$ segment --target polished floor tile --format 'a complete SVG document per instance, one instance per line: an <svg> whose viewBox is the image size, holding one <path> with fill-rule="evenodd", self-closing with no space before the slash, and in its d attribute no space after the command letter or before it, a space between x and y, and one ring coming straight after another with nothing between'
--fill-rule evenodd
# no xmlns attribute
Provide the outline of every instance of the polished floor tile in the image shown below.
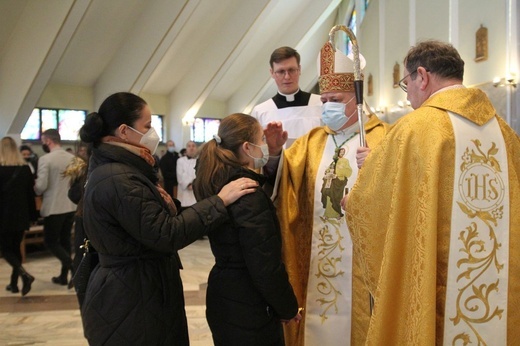
<svg viewBox="0 0 520 346"><path fill-rule="evenodd" d="M59 271L59 261L42 247L32 247L28 253L26 262L23 267L36 278L32 286L32 290L26 297L6 291L5 287L9 282L10 268L3 258L0 258L0 345L52 345L65 346L88 345L83 336L82 325L75 294L65 286L59 286L51 283L51 277L57 275ZM210 331L205 318L205 289L208 275L214 260L210 250L208 240L200 240L180 251L180 255L184 268L181 272L184 287L186 302L186 312L189 326L190 342L192 346L208 346L213 344ZM21 288L21 280L18 287Z"/></svg>

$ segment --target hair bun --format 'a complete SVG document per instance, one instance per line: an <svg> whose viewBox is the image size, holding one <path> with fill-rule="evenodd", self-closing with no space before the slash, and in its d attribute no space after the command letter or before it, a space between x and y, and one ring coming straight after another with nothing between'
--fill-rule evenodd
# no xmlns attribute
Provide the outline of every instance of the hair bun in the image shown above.
<svg viewBox="0 0 520 346"><path fill-rule="evenodd" d="M105 129L104 122L100 115L96 112L91 112L93 113L88 114L85 120L84 124L81 128L79 132L80 138L83 142L89 143L93 143L97 142L101 140L101 138L105 136L104 129Z"/></svg>

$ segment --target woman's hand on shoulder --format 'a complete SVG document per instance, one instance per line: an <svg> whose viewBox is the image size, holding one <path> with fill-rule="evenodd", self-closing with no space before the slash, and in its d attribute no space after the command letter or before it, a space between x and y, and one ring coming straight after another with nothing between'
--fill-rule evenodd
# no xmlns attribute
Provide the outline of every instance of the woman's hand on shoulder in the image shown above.
<svg viewBox="0 0 520 346"><path fill-rule="evenodd" d="M239 178L225 185L217 195L223 200L225 207L233 203L241 197L247 194L254 192L258 186L258 184L256 181L249 178Z"/></svg>

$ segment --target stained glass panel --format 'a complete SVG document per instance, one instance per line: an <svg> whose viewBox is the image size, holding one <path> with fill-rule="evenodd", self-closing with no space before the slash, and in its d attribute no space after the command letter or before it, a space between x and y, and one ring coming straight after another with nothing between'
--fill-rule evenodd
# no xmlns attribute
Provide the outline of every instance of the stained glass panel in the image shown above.
<svg viewBox="0 0 520 346"><path fill-rule="evenodd" d="M40 138L40 114L39 109L34 109L26 123L26 124L21 133L21 139L26 140L39 140Z"/></svg>

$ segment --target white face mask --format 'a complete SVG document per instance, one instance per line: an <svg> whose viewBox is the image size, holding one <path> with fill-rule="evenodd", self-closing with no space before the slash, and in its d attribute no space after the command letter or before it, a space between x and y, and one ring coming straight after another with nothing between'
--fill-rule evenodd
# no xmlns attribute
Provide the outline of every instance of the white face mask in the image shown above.
<svg viewBox="0 0 520 346"><path fill-rule="evenodd" d="M349 116L347 118L345 113L346 107L354 98L354 95L347 103L333 102L327 102L322 105L322 119L323 123L329 127L332 131L337 131L347 123L350 119L356 112L356 110Z"/></svg>
<svg viewBox="0 0 520 346"><path fill-rule="evenodd" d="M153 127L151 128L145 133L144 134L137 130L129 126L128 125L129 128L138 133L142 135L141 139L139 143L145 147L149 149L152 155L156 153L155 152L157 148L160 141L160 139L158 135Z"/></svg>
<svg viewBox="0 0 520 346"><path fill-rule="evenodd" d="M269 156L269 152L268 145L266 144L258 145L248 142L252 145L260 148L262 152L263 156L264 157L258 158L254 157L247 153L246 154L254 160L254 169L258 169L262 167L268 162Z"/></svg>
<svg viewBox="0 0 520 346"><path fill-rule="evenodd" d="M173 153L175 152L175 147L173 146L169 146L171 147L167 147L168 152Z"/></svg>

